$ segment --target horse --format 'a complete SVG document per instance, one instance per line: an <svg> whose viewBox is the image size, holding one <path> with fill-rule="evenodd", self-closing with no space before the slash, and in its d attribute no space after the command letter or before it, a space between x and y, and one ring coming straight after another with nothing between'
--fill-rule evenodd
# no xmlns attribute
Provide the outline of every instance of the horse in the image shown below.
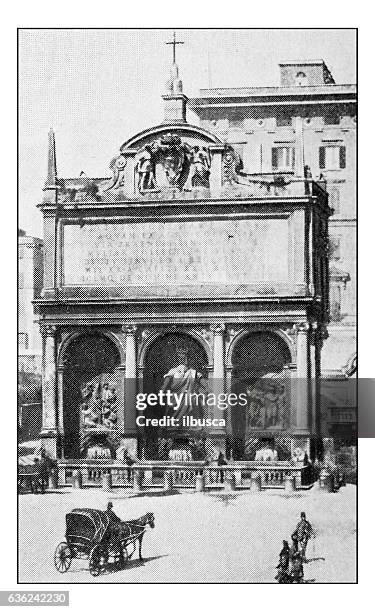
<svg viewBox="0 0 375 612"><path fill-rule="evenodd" d="M133 519L128 521L121 521L117 527L116 534L121 543L121 549L125 551L128 545L133 545L133 551L127 556L130 560L136 549L136 544L138 541L139 549L139 557L140 561L143 561L142 552L142 540L147 527L154 528L155 526L155 519L153 513L149 512L137 519Z"/></svg>

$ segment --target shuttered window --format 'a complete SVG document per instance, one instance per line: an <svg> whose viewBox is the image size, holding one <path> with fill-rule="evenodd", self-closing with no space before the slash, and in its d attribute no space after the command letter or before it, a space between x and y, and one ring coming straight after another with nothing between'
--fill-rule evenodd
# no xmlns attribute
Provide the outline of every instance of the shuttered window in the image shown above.
<svg viewBox="0 0 375 612"><path fill-rule="evenodd" d="M288 146L283 146L279 147L272 147L272 166L273 170L291 170L294 168L295 158L295 151L294 147Z"/></svg>
<svg viewBox="0 0 375 612"><path fill-rule="evenodd" d="M346 146L328 145L330 146L323 146L319 147L319 168L322 169L335 170L342 169L346 168Z"/></svg>

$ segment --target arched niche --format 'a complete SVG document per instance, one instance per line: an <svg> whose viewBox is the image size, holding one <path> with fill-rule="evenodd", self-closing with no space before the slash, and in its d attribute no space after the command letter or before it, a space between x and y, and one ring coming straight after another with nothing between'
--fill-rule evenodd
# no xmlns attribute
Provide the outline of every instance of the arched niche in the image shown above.
<svg viewBox="0 0 375 612"><path fill-rule="evenodd" d="M144 351L142 356L143 384L143 392L148 394L151 393L158 393L162 387L164 382L164 376L173 368L183 364L203 374L204 378L207 376L208 360L207 350L200 341L184 331L174 331L159 334L151 339ZM147 416L161 417L166 411L157 406L156 407L147 409Z"/></svg>
<svg viewBox="0 0 375 612"><path fill-rule="evenodd" d="M109 334L94 331L87 333L78 333L69 338L60 351L59 360L60 370L63 370L62 384L64 441L65 457L77 457L82 455L97 433L104 439L114 436L117 429L120 412L121 391L118 368L121 363L121 356L118 345ZM107 417L102 408L107 394L111 399L110 405L111 409ZM84 404L90 413L86 417L83 408Z"/></svg>
<svg viewBox="0 0 375 612"><path fill-rule="evenodd" d="M279 337L281 341L285 344L289 352L290 359L290 363L294 363L296 360L296 352L295 347L291 338L284 330L278 329L274 329L270 330L266 328L260 328L256 330L250 330L244 329L238 332L231 340L228 347L226 360L227 366L231 371L234 366L233 359L233 354L238 350L238 346L248 336L261 333L271 334Z"/></svg>
<svg viewBox="0 0 375 612"><path fill-rule="evenodd" d="M160 338L175 334L189 337L197 343L202 348L206 355L205 363L206 367L211 368L212 366L212 352L209 343L197 332L193 330L184 330L162 331L156 330L152 331L140 345L139 352L138 364L141 371L145 369L147 355L151 346Z"/></svg>
<svg viewBox="0 0 375 612"><path fill-rule="evenodd" d="M72 343L76 342L79 337L84 336L98 335L99 334L105 337L114 344L118 351L121 363L125 363L125 349L116 334L108 330L102 331L104 330L82 330L73 332L67 335L62 341L59 347L57 361L58 366L60 369L64 369L67 361L66 357L70 346Z"/></svg>
<svg viewBox="0 0 375 612"><path fill-rule="evenodd" d="M275 437L290 429L290 381L288 367L292 362L292 355L286 338L281 334L274 331L260 330L252 332L244 332L237 337L231 348L230 359L232 370L232 391L240 397L242 402L233 407L231 416L234 436L246 444L246 440L259 436Z"/></svg>
<svg viewBox="0 0 375 612"><path fill-rule="evenodd" d="M163 383L164 377L170 369L184 363L190 368L194 369L207 375L207 369L209 366L209 351L203 340L198 338L187 332L183 331L174 331L172 332L164 332L151 336L143 347L140 357L140 365L143 371L143 392L148 393L157 393L160 389Z"/></svg>

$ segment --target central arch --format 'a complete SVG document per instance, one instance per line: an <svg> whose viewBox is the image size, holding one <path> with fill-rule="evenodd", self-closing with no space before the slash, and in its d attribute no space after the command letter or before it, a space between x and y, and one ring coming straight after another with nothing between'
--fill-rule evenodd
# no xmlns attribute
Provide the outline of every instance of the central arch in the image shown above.
<svg viewBox="0 0 375 612"><path fill-rule="evenodd" d="M162 386L164 377L171 368L176 367L183 361L189 367L201 372L205 375L209 364L207 352L202 343L187 332L181 331L167 332L160 333L156 338L151 340L142 356L143 378L143 391L146 393L157 393Z"/></svg>
<svg viewBox="0 0 375 612"><path fill-rule="evenodd" d="M165 375L172 369L181 365L200 373L207 378L207 370L209 366L208 351L202 343L187 332L181 331L167 331L152 339L148 345L142 356L143 370L143 392L148 394L152 393L156 394L162 389ZM180 423L178 427L148 427L142 428L144 451L146 457L152 459L160 458L164 459L168 458L168 452L173 448L178 448L186 451L190 445L193 456L197 454L197 431L191 432ZM164 406L157 405L148 407L145 411L145 416L151 418L159 418L171 412Z"/></svg>

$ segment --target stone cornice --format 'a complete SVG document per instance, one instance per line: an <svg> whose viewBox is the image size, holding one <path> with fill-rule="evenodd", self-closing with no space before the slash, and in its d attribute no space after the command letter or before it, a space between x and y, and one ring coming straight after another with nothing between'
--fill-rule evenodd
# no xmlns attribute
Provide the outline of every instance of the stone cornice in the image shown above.
<svg viewBox="0 0 375 612"><path fill-rule="evenodd" d="M181 211L184 207L189 215L200 214L207 216L207 212L199 210L203 208L221 208L224 215L227 208L246 206L252 209L251 212L258 207L270 207L270 212L280 213L275 206L282 207L284 213L288 211L287 206L293 207L310 205L317 206L329 216L333 212L323 198L303 193L305 188L305 181L294 181L295 194L285 194L261 196L243 194L240 189L230 194L230 188L222 189L220 193L207 193L207 197L194 198L190 197L180 197L172 200L162 199L129 199L118 201L102 201L64 203L59 205L48 203L41 203L36 206L42 210L44 217L54 217L58 211L59 219L69 218L86 221L89 213L99 222L98 217L103 216L106 221L110 218L116 220L114 213L126 217L133 212L138 213L149 214L156 210L159 216L161 208L166 211ZM296 192L300 184L301 194Z"/></svg>

